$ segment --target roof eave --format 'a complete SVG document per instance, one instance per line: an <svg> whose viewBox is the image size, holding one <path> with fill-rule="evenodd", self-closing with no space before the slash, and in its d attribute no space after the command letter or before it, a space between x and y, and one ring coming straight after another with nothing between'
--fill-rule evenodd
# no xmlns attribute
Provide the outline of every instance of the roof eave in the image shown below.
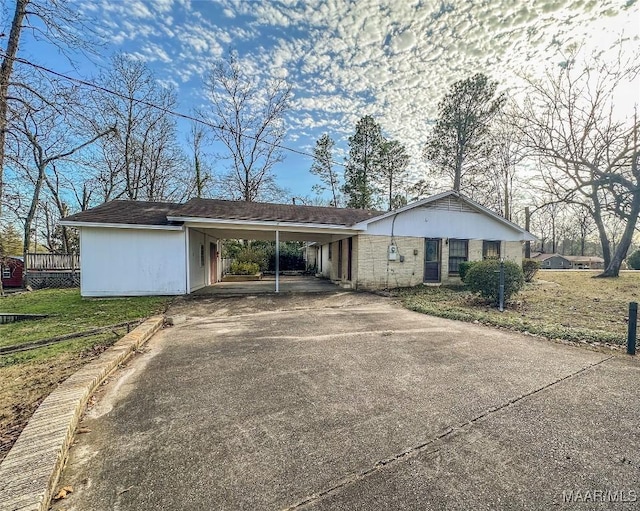
<svg viewBox="0 0 640 511"><path fill-rule="evenodd" d="M57 223L62 226L78 228L106 228L129 229L160 230L165 230L180 231L184 230L184 226L180 225L165 225L143 224L128 224L112 222L113 223L89 222L66 220L62 220Z"/></svg>

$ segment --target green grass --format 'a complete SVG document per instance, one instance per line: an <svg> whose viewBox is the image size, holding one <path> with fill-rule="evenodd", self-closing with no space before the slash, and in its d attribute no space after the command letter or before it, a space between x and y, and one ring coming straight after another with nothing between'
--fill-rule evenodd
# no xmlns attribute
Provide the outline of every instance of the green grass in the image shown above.
<svg viewBox="0 0 640 511"><path fill-rule="evenodd" d="M83 299L77 289L49 289L9 295L0 299L0 312L9 313L40 314L49 314L47 318L36 320L21 321L0 326L0 346L8 346L57 336L148 317L165 310L170 300L166 297L143 297L100 299Z"/></svg>
<svg viewBox="0 0 640 511"><path fill-rule="evenodd" d="M463 287L420 287L402 290L397 293L405 307L418 312L458 320L474 322L530 333L556 339L617 344L626 342L628 302L637 301L640 290L640 272L626 272L616 279L593 279L594 272L552 271L541 271L534 282L526 285L524 290L513 298L503 313L474 296Z"/></svg>

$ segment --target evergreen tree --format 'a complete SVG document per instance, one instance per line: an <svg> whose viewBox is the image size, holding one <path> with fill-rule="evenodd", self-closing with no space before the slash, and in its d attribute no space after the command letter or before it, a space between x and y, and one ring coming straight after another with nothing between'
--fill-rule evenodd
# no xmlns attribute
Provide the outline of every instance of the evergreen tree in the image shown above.
<svg viewBox="0 0 640 511"><path fill-rule="evenodd" d="M440 102L438 106L439 115L424 147L423 157L430 166L433 175L450 177L454 190L459 191L464 187L463 178L468 177L470 182L472 177L477 176L486 169L486 158L489 152L489 134L492 121L505 102L504 94L496 96L497 82L489 80L486 75L479 73L471 77L454 83L451 89Z"/></svg>
<svg viewBox="0 0 640 511"><path fill-rule="evenodd" d="M380 158L383 139L381 128L371 116L365 116L358 121L354 135L349 138L349 153L346 164L343 190L348 199L347 207L363 209L373 208L379 203L376 185L380 178Z"/></svg>
<svg viewBox="0 0 640 511"><path fill-rule="evenodd" d="M339 178L333 166L332 150L334 145L333 139L327 134L323 134L321 138L316 143L313 154L314 159L310 171L313 174L318 176L323 184L316 184L311 188L319 194L327 190L331 193L331 205L337 208L339 199Z"/></svg>
<svg viewBox="0 0 640 511"><path fill-rule="evenodd" d="M409 157L405 146L398 141L394 140L386 140L382 142L380 149L380 182L387 195L388 211L402 206L402 197L399 193L400 186L402 185L408 174L408 169Z"/></svg>

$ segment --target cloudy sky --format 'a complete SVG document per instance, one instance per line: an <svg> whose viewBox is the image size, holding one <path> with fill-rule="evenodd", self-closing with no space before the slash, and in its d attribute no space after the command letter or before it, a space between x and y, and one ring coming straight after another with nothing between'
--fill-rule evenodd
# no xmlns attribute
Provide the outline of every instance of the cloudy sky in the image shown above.
<svg viewBox="0 0 640 511"><path fill-rule="evenodd" d="M359 117L373 114L388 136L405 142L414 156L412 167L417 174L422 166L419 155L439 100L453 82L481 71L499 80L504 89L516 88L519 74L540 74L563 60L562 53L573 45L582 45L585 56L597 50L605 53L621 42L628 52L640 49L640 0L399 0L257 1L235 0L206 1L190 0L78 0L78 7L95 20L95 26L108 42L104 50L105 61L115 51L123 51L148 62L160 79L179 88L180 111L187 112L204 103L202 78L211 64L233 47L257 77L266 78L273 74L284 76L292 83L295 96L292 110L287 118L286 145L308 152L322 133L327 131L343 149ZM314 180L308 172L311 161L291 153L277 169L278 183L298 195L308 195ZM57 54L42 52L29 58L67 72L89 76L96 71L86 62L75 72ZM629 102L637 99L637 92L628 97Z"/></svg>

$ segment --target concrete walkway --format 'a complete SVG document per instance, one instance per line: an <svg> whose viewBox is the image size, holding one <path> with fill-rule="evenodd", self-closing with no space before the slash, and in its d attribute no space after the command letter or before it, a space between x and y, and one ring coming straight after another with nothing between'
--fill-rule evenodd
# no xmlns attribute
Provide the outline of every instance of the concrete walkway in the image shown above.
<svg viewBox="0 0 640 511"><path fill-rule="evenodd" d="M77 510L288 509L340 510L601 509L637 509L640 492L640 363L625 356L582 349L488 328L434 318L407 311L385 299L357 293L336 293L329 295L258 296L178 302L173 314L186 316L185 322L156 336L149 344L150 351L135 360L120 379L109 384L82 424L92 432L79 437L60 483L74 486L74 494L53 509ZM594 495L609 502L583 503Z"/></svg>

